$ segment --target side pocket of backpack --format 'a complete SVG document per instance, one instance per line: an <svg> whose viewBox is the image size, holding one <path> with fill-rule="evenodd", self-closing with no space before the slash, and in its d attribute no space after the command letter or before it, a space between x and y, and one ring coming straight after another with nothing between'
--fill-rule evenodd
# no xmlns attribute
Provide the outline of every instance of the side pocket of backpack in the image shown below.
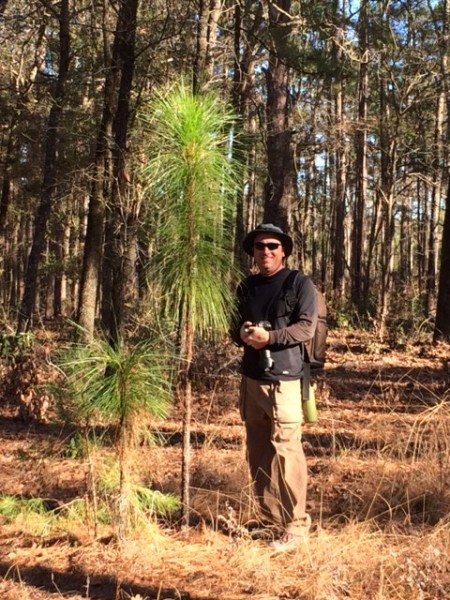
<svg viewBox="0 0 450 600"><path fill-rule="evenodd" d="M318 307L318 321L313 339L308 343L307 348L310 363L312 368L321 368L325 365L327 338L327 308L323 294L317 291Z"/></svg>

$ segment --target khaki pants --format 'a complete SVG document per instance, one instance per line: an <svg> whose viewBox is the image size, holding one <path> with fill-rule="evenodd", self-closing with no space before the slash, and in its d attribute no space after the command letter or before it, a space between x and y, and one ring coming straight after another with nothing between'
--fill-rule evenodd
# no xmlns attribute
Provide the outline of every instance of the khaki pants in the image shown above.
<svg viewBox="0 0 450 600"><path fill-rule="evenodd" d="M294 535L299 535L309 529L310 518L306 511L307 468L301 441L302 408L301 399L301 384L300 380L292 381L270 382L254 380L244 376L241 383L240 405L242 418L245 423L247 439L247 457L254 487L255 496L264 518L273 524L281 526Z"/></svg>

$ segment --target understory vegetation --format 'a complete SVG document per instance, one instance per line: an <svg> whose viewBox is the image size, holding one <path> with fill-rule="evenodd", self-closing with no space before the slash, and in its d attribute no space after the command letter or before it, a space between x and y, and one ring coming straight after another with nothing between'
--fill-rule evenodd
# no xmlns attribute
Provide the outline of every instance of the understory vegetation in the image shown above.
<svg viewBox="0 0 450 600"><path fill-rule="evenodd" d="M21 368L27 351L2 359L2 404L1 433L0 560L2 598L16 600L60 598L191 599L231 600L244 598L317 600L368 599L418 600L450 597L450 493L448 487L450 472L450 380L448 345L431 346L420 336L394 349L364 330L340 329L330 335L327 367L315 375L319 422L304 426L303 440L310 476L308 505L314 525L306 545L289 554L274 555L267 544L273 532L258 527L246 464L243 430L236 404L239 352L225 341L214 346L199 345L195 352L193 386L191 502L192 527L181 528L180 485L182 432L177 400L166 417L139 412L135 441L128 458L129 508L126 536L120 536L120 467L117 450L118 423L98 414L69 420L61 373L50 358L58 344L52 332L37 336L27 360L28 388L12 385L14 369ZM36 407L41 400L47 408L28 413L20 403L32 396Z"/></svg>

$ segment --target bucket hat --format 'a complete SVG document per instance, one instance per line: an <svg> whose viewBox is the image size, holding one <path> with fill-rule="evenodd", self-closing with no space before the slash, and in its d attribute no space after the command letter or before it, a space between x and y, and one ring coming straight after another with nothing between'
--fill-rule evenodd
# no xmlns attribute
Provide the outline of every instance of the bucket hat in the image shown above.
<svg viewBox="0 0 450 600"><path fill-rule="evenodd" d="M247 234L243 241L243 248L246 253L253 256L253 245L256 237L261 234L267 234L277 238L281 241L285 252L285 256L288 257L292 252L293 246L293 242L290 236L283 232L281 228L269 223L270 224L261 224Z"/></svg>

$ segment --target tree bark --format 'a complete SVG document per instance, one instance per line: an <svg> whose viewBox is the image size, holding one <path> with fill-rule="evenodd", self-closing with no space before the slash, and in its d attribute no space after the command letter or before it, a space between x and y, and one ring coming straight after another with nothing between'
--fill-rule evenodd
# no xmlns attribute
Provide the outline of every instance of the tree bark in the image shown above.
<svg viewBox="0 0 450 600"><path fill-rule="evenodd" d="M380 130L381 170L380 174L381 182L379 190L382 222L381 277L380 310L379 309L380 324L379 335L382 340L386 337L391 303L392 287L392 262L395 225L393 208L394 200L394 174L396 169L397 155L397 143L389 131L389 124L390 110L386 96L387 81L382 73L379 84L380 104Z"/></svg>
<svg viewBox="0 0 450 600"><path fill-rule="evenodd" d="M234 35L234 52L233 105L238 116L241 134L238 149L241 164L245 165L243 176L242 188L238 196L236 212L236 219L234 253L236 262L242 274L250 271L251 258L243 251L242 242L246 233L255 226L256 158L257 118L256 120L254 70L256 46L256 33L261 25L262 13L260 4L252 22L246 23L245 18L253 1L247 0L244 7L238 1L235 6ZM241 35L243 29L247 32L246 36Z"/></svg>
<svg viewBox="0 0 450 600"><path fill-rule="evenodd" d="M450 271L450 184L449 182L447 194L441 252L441 260L439 282L439 286L434 334L434 341L443 340L450 343L450 279L449 275ZM450 112L450 105L446 108Z"/></svg>
<svg viewBox="0 0 450 600"><path fill-rule="evenodd" d="M335 179L333 203L334 207L334 219L332 231L333 237L333 289L336 293L336 298L344 298L344 292L345 250L344 225L346 206L346 181L347 163L346 140L347 133L346 128L345 99L345 79L343 67L343 50L345 38L344 24L345 20L345 3L342 16L338 14L338 4L336 0L335 4L336 32L336 38L333 42L333 53L337 71L336 78L336 91L334 100L335 108L335 122L337 135L335 157Z"/></svg>
<svg viewBox="0 0 450 600"><path fill-rule="evenodd" d="M110 42L106 20L106 7L104 7L103 20L103 34L104 56L106 71L102 119L97 136L95 155L92 177L87 224L85 238L78 310L78 323L82 328L87 341L93 339L103 255L106 202L111 188L112 170L112 163L111 150L113 143L113 119L117 105L118 87L120 79L120 73L117 68L113 68L113 61L109 51ZM110 303L110 293L107 297Z"/></svg>
<svg viewBox="0 0 450 600"><path fill-rule="evenodd" d="M200 0L199 5L196 52L193 71L193 87L194 93L198 93L203 85L207 83L212 77L213 73L213 59L211 51L214 46L217 36L217 26L221 11L221 0Z"/></svg>
<svg viewBox="0 0 450 600"><path fill-rule="evenodd" d="M38 269L45 246L48 219L51 211L57 182L56 170L59 127L63 111L65 96L65 86L69 70L70 56L69 1L70 0L61 0L60 11L57 16L59 23L59 69L57 78L51 93L52 101L44 142L45 154L44 171L39 205L35 223L35 230L31 249L28 260L25 279L25 287L18 316L17 333L23 333L30 329L37 294L38 276Z"/></svg>
<svg viewBox="0 0 450 600"><path fill-rule="evenodd" d="M122 0L119 12L113 52L113 68L120 70L120 82L116 112L114 116L113 181L111 207L112 207L111 218L107 232L107 241L110 252L108 269L112 286L109 290L111 295L109 319L104 324L111 343L116 344L122 336L125 317L126 294L131 293L131 285L136 274L135 265L137 254L137 220L139 212L139 203L133 195L130 174L127 167L128 153L128 131L130 115L130 100L134 73L137 12L139 0Z"/></svg>
<svg viewBox="0 0 450 600"><path fill-rule="evenodd" d="M289 16L291 5L291 0L280 0L269 3L269 27L272 32L268 69L266 70L267 98L266 114L267 118L267 177L264 190L264 221L272 223L287 231L289 226L289 214L293 193L294 164L288 115L289 92L288 88L289 80L289 68L280 51L280 40L288 35Z"/></svg>
<svg viewBox="0 0 450 600"><path fill-rule="evenodd" d="M368 102L367 23L367 0L362 0L360 9L359 26L360 69L358 84L358 127L356 132L355 147L356 161L355 159L356 183L352 227L351 282L351 299L360 314L364 313L363 299L364 295L364 265L363 261L364 251L364 228L365 206L367 187L367 124Z"/></svg>
<svg viewBox="0 0 450 600"><path fill-rule="evenodd" d="M441 57L441 68L442 84L446 99L447 127L446 168L445 172L447 188L445 212L442 238L440 268L435 326L433 338L435 342L441 340L450 341L450 227L450 150L448 136L450 133L450 91L448 81L449 74L448 69L448 65L450 14L450 5L449 0L445 0L443 6L443 31L440 45Z"/></svg>

